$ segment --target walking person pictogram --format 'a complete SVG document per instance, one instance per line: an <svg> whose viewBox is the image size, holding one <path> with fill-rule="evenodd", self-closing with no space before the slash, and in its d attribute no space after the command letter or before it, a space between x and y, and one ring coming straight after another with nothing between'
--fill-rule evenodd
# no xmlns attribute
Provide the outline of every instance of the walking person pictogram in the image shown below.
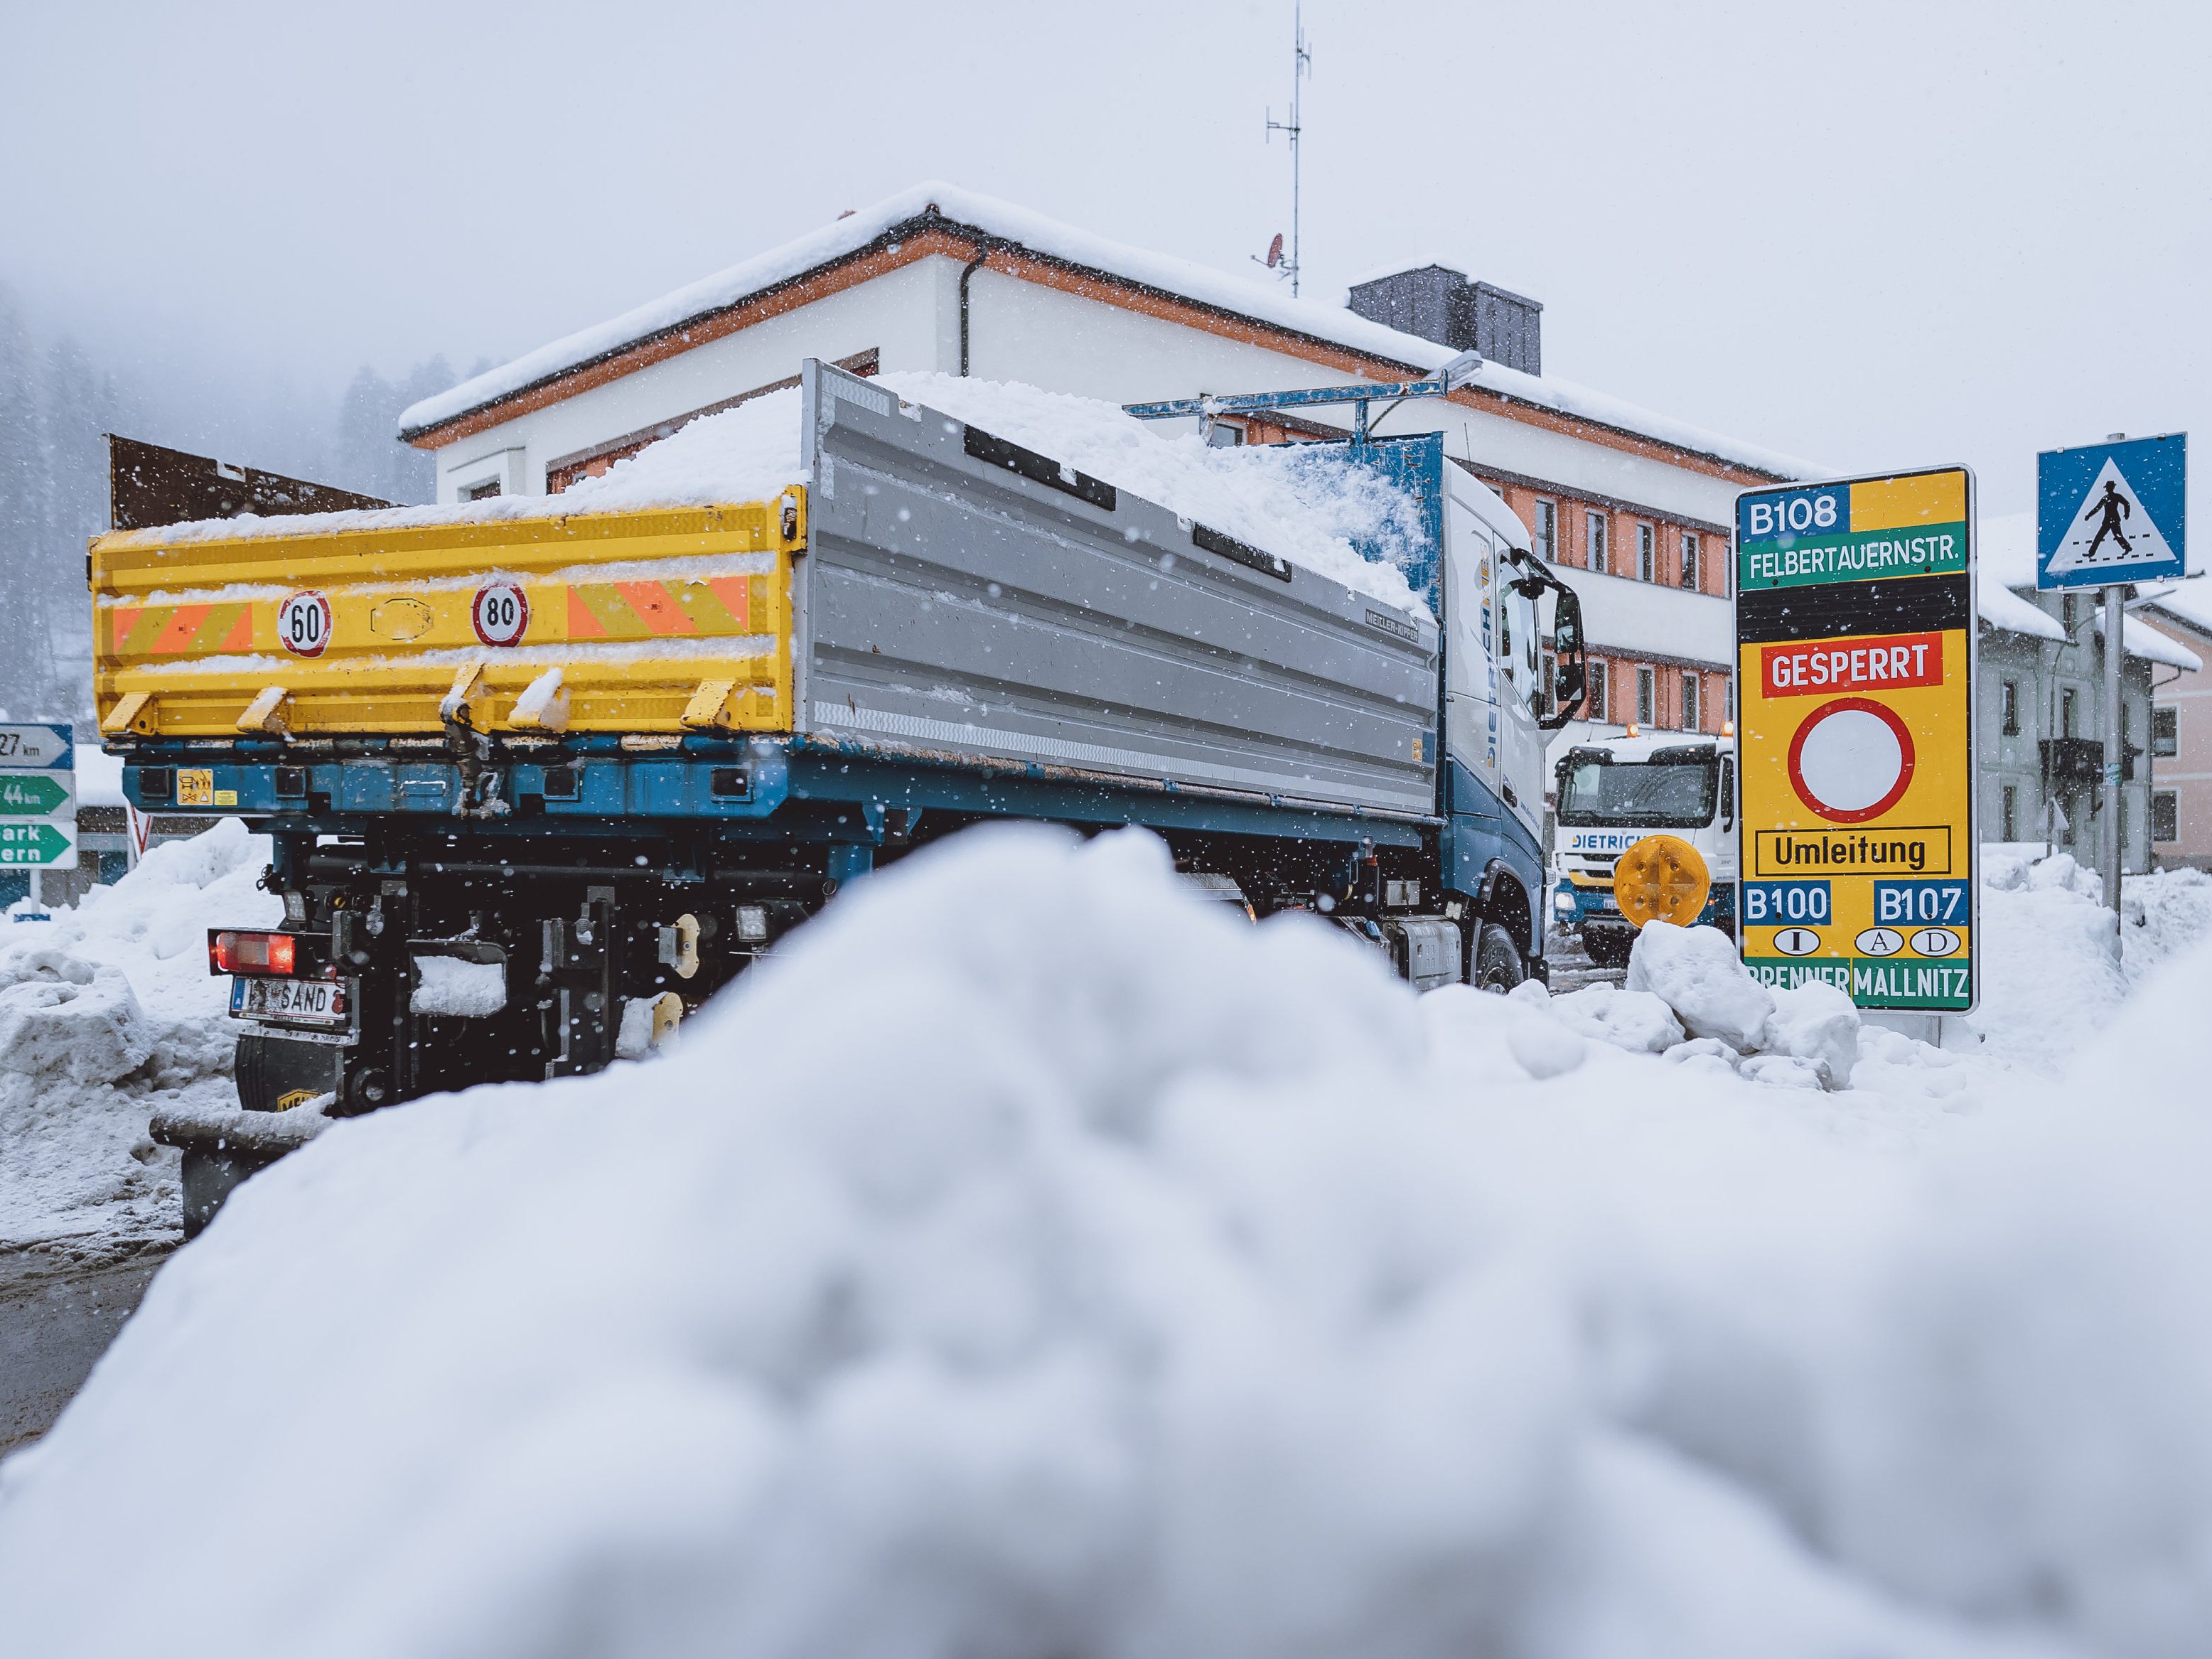
<svg viewBox="0 0 2212 1659"><path fill-rule="evenodd" d="M2102 520L2083 558L2094 557L2098 548L2109 534L2124 552L2132 551L2132 544L2122 528L2123 517L2131 516L2132 504L2119 492L2113 480L2108 479L2104 483L2104 495L2093 502L2088 512L2083 514L2084 523L2094 514L2101 513Z"/></svg>

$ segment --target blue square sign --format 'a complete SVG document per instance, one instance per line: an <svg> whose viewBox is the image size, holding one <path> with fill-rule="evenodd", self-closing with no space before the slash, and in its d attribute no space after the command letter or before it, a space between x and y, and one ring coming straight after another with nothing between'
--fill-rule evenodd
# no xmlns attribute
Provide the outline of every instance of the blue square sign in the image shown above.
<svg viewBox="0 0 2212 1659"><path fill-rule="evenodd" d="M2095 587L2182 577L2185 573L2185 433L2042 452L2038 465L2038 587L2044 590Z"/></svg>

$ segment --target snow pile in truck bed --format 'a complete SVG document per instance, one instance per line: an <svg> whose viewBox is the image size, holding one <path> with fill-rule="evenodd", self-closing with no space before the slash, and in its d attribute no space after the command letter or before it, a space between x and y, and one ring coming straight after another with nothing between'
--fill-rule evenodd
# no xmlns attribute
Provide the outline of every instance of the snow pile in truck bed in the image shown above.
<svg viewBox="0 0 2212 1659"><path fill-rule="evenodd" d="M198 837L158 845L116 885L94 887L76 908L58 909L52 922L12 924L0 936L0 1247L58 1242L103 1252L146 1237L173 1237L180 1224L177 1152L152 1144L146 1127L155 1109L234 1103L234 1027L225 1013L229 981L209 975L204 939L208 927L270 925L282 918L281 901L257 888L270 843L227 819Z"/></svg>
<svg viewBox="0 0 2212 1659"><path fill-rule="evenodd" d="M902 398L1035 450L1376 599L1419 613L1426 609L1405 582L1401 568L1425 552L1427 536L1416 501L1376 474L1343 465L1341 446L1208 446L1198 434L1133 419L1115 404L1012 383L990 382L930 373L894 373L878 380ZM1357 550L1356 541L1395 550L1395 562L1378 562Z"/></svg>
<svg viewBox="0 0 2212 1659"><path fill-rule="evenodd" d="M553 1086L489 1088L346 1121L240 1191L208 1233L166 1266L140 1312L47 1440L0 1467L0 1626L24 1652L263 1655L1218 1656L2177 1655L2212 1639L2212 1216L2202 950L2141 994L2069 1079L2015 1075L1901 1157L1893 1139L1841 1131L1895 1109L1880 1097L1771 1088L1579 1036L1535 994L1409 994L1366 949L1304 917L1251 926L1181 892L1154 841L978 831L870 879L690 1027L673 1058ZM1926 1050L1930 1076L1980 1062Z"/></svg>
<svg viewBox="0 0 2212 1659"><path fill-rule="evenodd" d="M1419 555L1425 537L1416 503L1395 487L1304 447L1211 448L1193 433L1174 435L1125 415L1118 405L1024 386L927 374L886 374L878 383L915 402L1032 448L1238 538L1249 541L1350 588L1406 609L1422 611L1396 565L1364 557L1353 538L1398 550L1400 562ZM807 477L800 459L800 392L793 387L700 419L559 495L514 495L465 503L270 518L246 515L133 532L134 542L164 544L237 536L282 536L489 522L651 508L709 506L767 499Z"/></svg>

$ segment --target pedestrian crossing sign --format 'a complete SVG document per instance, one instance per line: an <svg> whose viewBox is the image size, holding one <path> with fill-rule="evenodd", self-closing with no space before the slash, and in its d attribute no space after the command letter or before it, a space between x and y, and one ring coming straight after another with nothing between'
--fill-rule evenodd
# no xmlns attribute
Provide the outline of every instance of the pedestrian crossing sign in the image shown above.
<svg viewBox="0 0 2212 1659"><path fill-rule="evenodd" d="M2086 588L2179 578L2185 574L2185 434L2177 434L2044 452L2039 456L2038 587L2043 590Z"/></svg>

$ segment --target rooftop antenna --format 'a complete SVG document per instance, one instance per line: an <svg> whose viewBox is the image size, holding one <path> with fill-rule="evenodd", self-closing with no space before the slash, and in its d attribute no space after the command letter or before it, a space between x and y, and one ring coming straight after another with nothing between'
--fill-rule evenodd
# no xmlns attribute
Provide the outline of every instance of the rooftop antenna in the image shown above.
<svg viewBox="0 0 2212 1659"><path fill-rule="evenodd" d="M1278 234L1263 264L1289 278L1294 297L1299 293L1301 179L1300 175L1301 112L1301 84L1311 73L1311 51L1302 26L1302 0L1294 0L1294 50L1292 88L1287 121L1273 120L1270 106L1265 129L1271 143L1273 131L1282 131L1287 135L1293 173L1292 220L1289 252L1284 253L1281 236Z"/></svg>

